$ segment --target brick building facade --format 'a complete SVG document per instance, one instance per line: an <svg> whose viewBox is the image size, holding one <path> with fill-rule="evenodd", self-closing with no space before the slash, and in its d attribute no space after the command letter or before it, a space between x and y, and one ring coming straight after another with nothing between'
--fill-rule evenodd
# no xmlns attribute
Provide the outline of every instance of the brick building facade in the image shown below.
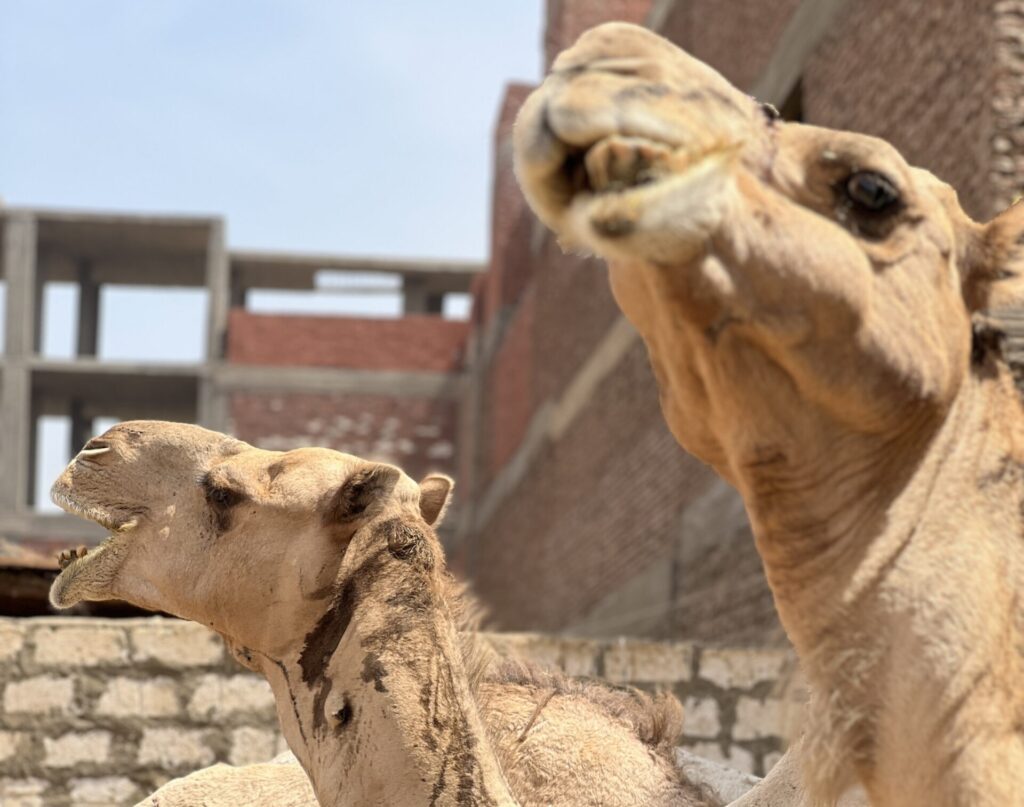
<svg viewBox="0 0 1024 807"><path fill-rule="evenodd" d="M440 296L456 288L441 267L400 267L409 315L395 320L259 315L245 308L245 291L263 286L310 288L313 270L338 261L226 252L218 226L175 236L180 262L210 244L194 271L223 300L223 320L211 319L211 367L195 374L177 418L196 419L268 448L324 445L397 462L417 476L435 468L457 476L456 505L445 527L452 565L473 580L497 628L546 630L589 636L629 634L764 645L783 641L738 495L678 447L663 422L644 347L612 301L603 264L564 253L528 211L512 172L511 127L531 87L508 86L495 125L491 253L486 270L473 277L470 322L448 322L437 316ZM546 65L586 28L612 18L646 24L719 69L732 82L807 123L859 130L890 139L912 163L931 169L956 187L967 212L988 218L1020 193L1024 171L1024 8L1023 0L945 0L927 5L903 0L549 0L542 49ZM32 324L24 321L15 344L25 345L25 359L8 359L2 375L4 402L36 397L13 382L43 372L30 350ZM77 238L95 251L99 236L85 238L85 224L39 219L41 236ZM5 221L5 273L23 256L10 212ZM9 282L9 307L31 298L31 282ZM180 392L185 372L159 382ZM0 536L19 524L0 513ZM42 380L63 393L48 366ZM140 238L155 244L157 222ZM152 417L149 410L104 413ZM157 382L141 373L140 388Z"/></svg>

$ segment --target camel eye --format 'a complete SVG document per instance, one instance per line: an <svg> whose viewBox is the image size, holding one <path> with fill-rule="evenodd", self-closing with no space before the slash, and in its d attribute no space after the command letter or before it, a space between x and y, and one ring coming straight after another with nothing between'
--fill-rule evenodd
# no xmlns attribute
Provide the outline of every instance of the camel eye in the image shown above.
<svg viewBox="0 0 1024 807"><path fill-rule="evenodd" d="M845 182L845 194L854 207L864 212L883 213L893 210L900 200L900 193L894 184L886 177L879 173L871 171L859 171L852 174Z"/></svg>
<svg viewBox="0 0 1024 807"><path fill-rule="evenodd" d="M228 508L238 503L241 498L240 494L228 488L212 488L207 495L208 500L211 505L220 508Z"/></svg>

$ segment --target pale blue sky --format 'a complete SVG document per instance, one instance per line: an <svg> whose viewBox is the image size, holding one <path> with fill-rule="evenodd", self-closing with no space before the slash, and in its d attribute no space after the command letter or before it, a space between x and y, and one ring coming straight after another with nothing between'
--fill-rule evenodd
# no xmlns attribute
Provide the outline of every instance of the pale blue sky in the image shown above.
<svg viewBox="0 0 1024 807"><path fill-rule="evenodd" d="M493 124L505 83L511 80L537 81L541 67L541 0L394 0L388 3L291 0L0 0L0 196L11 205L225 215L231 247L483 259L488 247ZM196 360L201 349L204 301L196 292L140 292L106 289L100 351L102 358L150 357L156 360ZM59 355L69 352L74 299L69 288L49 288L45 353ZM309 304L266 295L254 301L261 308L337 308L337 297ZM45 447L40 478L49 478L63 451ZM48 426L45 444L62 442Z"/></svg>

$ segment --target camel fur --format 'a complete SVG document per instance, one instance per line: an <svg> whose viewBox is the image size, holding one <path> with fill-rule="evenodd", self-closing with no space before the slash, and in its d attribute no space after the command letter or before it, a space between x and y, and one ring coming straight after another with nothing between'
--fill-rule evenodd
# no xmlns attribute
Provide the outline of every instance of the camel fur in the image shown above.
<svg viewBox="0 0 1024 807"><path fill-rule="evenodd" d="M664 39L635 26L610 23L587 32L555 61L549 78L526 102L515 129L517 175L533 209L566 246L606 258L615 299L646 342L668 424L678 441L740 490L779 613L814 691L800 758L812 798L825 805L859 781L876 807L981 807L1022 803L1024 791L1024 484L1024 417L1005 352L1004 325L1024 300L1024 206L1016 206L984 225L965 216L952 189L877 138L788 122Z"/></svg>

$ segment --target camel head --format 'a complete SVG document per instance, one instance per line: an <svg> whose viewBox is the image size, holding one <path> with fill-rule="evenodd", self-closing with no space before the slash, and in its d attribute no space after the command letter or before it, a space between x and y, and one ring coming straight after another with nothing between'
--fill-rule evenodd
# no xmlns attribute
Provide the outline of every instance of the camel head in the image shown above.
<svg viewBox="0 0 1024 807"><path fill-rule="evenodd" d="M68 512L99 523L112 533L98 548L62 559L63 570L51 588L51 602L62 609L84 600L121 599L151 610L160 610L210 626L233 645L276 657L288 651L281 644L304 636L322 615L347 555L353 562L352 546L373 546L384 524L398 535L383 535L384 544L401 542L401 524L417 534L428 533L443 511L452 482L444 476L430 476L419 486L395 467L316 447L284 452L260 450L238 440L191 425L142 421L120 423L86 445L52 486L52 500ZM441 552L435 539L417 547L417 551Z"/></svg>
<svg viewBox="0 0 1024 807"><path fill-rule="evenodd" d="M530 205L566 246L606 258L616 299L648 344L669 425L680 442L742 488L750 467L816 463L812 452L850 434L896 435L946 413L973 365L984 363L992 339L978 338L980 312L1024 299L1024 213L1015 208L983 227L962 213L953 190L925 171L908 165L892 146L874 137L781 121L776 111L736 89L714 70L647 30L613 22L591 30L557 58L549 76L523 107L515 129L516 171Z"/></svg>
<svg viewBox="0 0 1024 807"><path fill-rule="evenodd" d="M122 423L87 443L54 484L51 498L67 511L104 525L112 535L94 551L69 556L51 589L52 604L64 608L79 601L116 598L199 622L220 633L238 661L269 679L285 738L310 776L319 802L332 807L409 802L456 804L456 792L481 803L513 804L474 706L456 632L441 546L433 529L442 516L453 483L446 477L432 474L419 485L395 467L326 449L306 448L288 452L262 451L232 438L190 425L142 421Z"/></svg>

